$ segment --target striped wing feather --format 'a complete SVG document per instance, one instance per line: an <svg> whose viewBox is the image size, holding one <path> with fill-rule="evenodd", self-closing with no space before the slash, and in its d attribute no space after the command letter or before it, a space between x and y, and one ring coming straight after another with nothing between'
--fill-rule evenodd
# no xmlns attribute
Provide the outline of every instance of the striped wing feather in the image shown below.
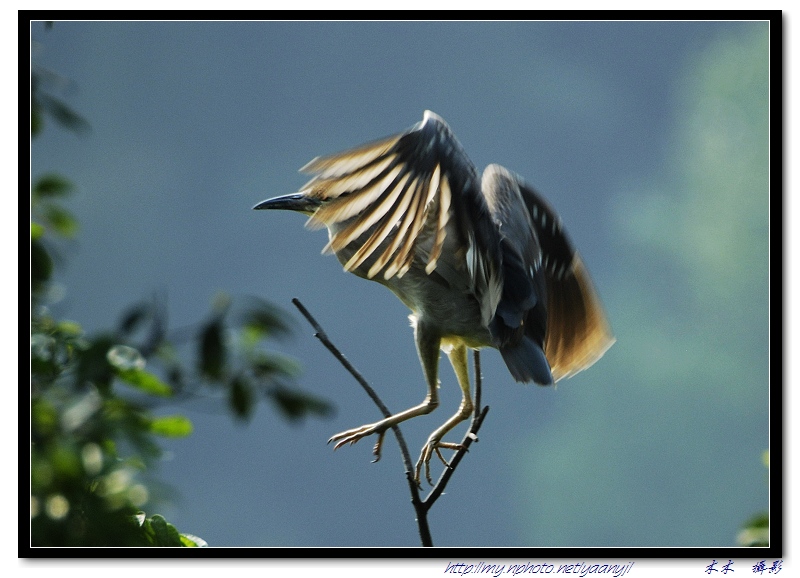
<svg viewBox="0 0 800 578"><path fill-rule="evenodd" d="M453 214L453 195L470 196L469 202L481 203L480 193L474 189L477 172L444 122L436 115L427 111L424 120L405 132L334 155L315 158L300 170L316 174L301 190L302 194L325 201L306 224L314 229L339 223L324 251L339 251L369 231L369 236L344 265L345 270L352 271L374 256L374 260L367 274L370 279L382 271L385 279L404 276L414 260L417 238L427 222L434 226L433 241L425 268L429 274L435 269L447 234L447 226Z"/></svg>

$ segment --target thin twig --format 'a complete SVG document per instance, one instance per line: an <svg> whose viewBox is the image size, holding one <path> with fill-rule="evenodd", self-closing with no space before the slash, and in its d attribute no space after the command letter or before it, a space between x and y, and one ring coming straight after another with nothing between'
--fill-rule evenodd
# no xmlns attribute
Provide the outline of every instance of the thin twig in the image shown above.
<svg viewBox="0 0 800 578"><path fill-rule="evenodd" d="M362 387L387 419L391 413L376 393L362 376L330 340L322 327L298 299L293 297L292 302L311 325L315 331L315 335ZM426 514L427 510L424 506L419 493L419 488L414 478L414 468L406 442L398 425L391 426L400 448L413 505L417 514L417 524L423 546L433 546Z"/></svg>
<svg viewBox="0 0 800 578"><path fill-rule="evenodd" d="M475 391L474 408L474 417L476 420L482 411L481 404L481 392L482 378L480 358L480 351L477 349L473 349L473 361L475 380L476 387Z"/></svg>
<svg viewBox="0 0 800 578"><path fill-rule="evenodd" d="M323 329L316 320L297 298L293 298L292 302L310 323L316 332L315 335L332 353L359 383L383 414L386 418L391 417L391 413L376 393L361 375L350 363L346 358L330 340Z"/></svg>
<svg viewBox="0 0 800 578"><path fill-rule="evenodd" d="M450 465L442 474L424 502L420 497L419 488L414 477L414 469L407 446L398 425L391 426L399 444L406 471L406 476L412 498L411 501L416 513L416 519L422 545L428 547L433 546L427 516L428 511L443 492L456 467L468 450L473 441L477 441L477 434L489 409L489 407L480 408L481 394L481 377L479 352L475 350L474 355L475 387L475 412L468 431L461 443L462 447L451 460ZM363 388L386 418L392 415L374 390L331 341L320 325L296 297L292 302L315 330L315 335Z"/></svg>
<svg viewBox="0 0 800 578"><path fill-rule="evenodd" d="M427 497L422 504L426 512L432 507L434 503L443 492L457 465L468 451L471 444L478 441L477 434L489 410L488 406L481 408L480 405L481 398L482 378L480 367L480 354L478 350L474 350L475 395L474 400L475 410L470 426L461 443L462 449L458 450L454 457L450 460L450 467L444 469L440 477Z"/></svg>

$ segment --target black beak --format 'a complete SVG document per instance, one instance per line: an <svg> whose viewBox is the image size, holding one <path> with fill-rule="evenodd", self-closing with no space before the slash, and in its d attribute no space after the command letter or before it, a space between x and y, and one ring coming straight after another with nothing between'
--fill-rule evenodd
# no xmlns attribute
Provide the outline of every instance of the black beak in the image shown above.
<svg viewBox="0 0 800 578"><path fill-rule="evenodd" d="M320 200L307 197L299 193L295 193L265 200L257 204L253 208L254 210L271 209L297 211L309 215L313 214L321 204Z"/></svg>

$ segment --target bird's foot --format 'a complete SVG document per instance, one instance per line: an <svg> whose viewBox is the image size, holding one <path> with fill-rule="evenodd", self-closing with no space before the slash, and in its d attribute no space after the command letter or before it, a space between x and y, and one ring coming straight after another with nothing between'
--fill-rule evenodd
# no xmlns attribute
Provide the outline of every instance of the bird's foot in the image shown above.
<svg viewBox="0 0 800 578"><path fill-rule="evenodd" d="M435 452L446 468L451 468L450 464L442 455L440 449L448 449L458 451L466 448L463 444L444 442L434 437L430 437L422 449L421 454L416 466L414 479L418 486L421 486L420 479L421 469L424 465L426 479L430 485L433 485L430 473L430 461Z"/></svg>
<svg viewBox="0 0 800 578"><path fill-rule="evenodd" d="M339 433L331 437L327 443L336 442L334 450L338 449L344 445L348 444L352 445L364 437L374 434L379 434L372 452L374 456L373 463L379 461L381 456L381 450L387 426L382 424L382 422L373 423Z"/></svg>

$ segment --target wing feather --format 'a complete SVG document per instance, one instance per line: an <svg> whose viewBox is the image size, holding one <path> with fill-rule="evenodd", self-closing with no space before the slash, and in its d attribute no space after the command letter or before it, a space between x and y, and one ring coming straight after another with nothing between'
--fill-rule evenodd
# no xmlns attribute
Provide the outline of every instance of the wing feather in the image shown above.
<svg viewBox="0 0 800 578"><path fill-rule="evenodd" d="M415 239L411 234L406 235L419 210L421 197L420 192L421 186L420 179L415 179L409 201L409 206L402 216L402 219L393 239L387 248L370 269L368 273L368 277L373 277L386 265L404 241L413 243ZM402 264L402 259L398 256L384 274L384 279L389 279L394 275L389 273L389 269L393 269L395 273Z"/></svg>
<svg viewBox="0 0 800 578"><path fill-rule="evenodd" d="M395 158L390 155L357 171L338 178L312 179L300 192L323 198L331 201L320 208L309 221L309 228L320 228L330 223L340 222L355 214L369 202L373 200L376 194L380 194L391 182L390 176L397 171L400 167L389 168ZM389 183L383 183L388 179Z"/></svg>
<svg viewBox="0 0 800 578"><path fill-rule="evenodd" d="M368 165L372 162L382 157L395 146L397 141L402 135L393 135L393 136L359 146L344 152L327 156L314 158L301 168L299 172L308 173L316 173L319 178L335 178L345 175Z"/></svg>
<svg viewBox="0 0 800 578"><path fill-rule="evenodd" d="M376 209L380 207L379 201L385 196L390 196L395 191L399 174L404 170L402 166L397 165L377 177L359 190L345 197L340 197L319 208L312 218L314 222L331 223L344 222L372 206ZM362 232L369 227L361 226ZM369 213L376 212L371 208ZM360 222L368 219L359 219Z"/></svg>
<svg viewBox="0 0 800 578"><path fill-rule="evenodd" d="M398 216L408 198L404 194L410 174L405 172L401 177L396 186L387 190L379 200L370 205L369 211L362 219L358 219L337 233L335 242L329 242L328 247L335 251L339 251L366 232L382 218L394 207L395 211L387 221L391 226L386 229L386 235L396 223ZM383 240L385 236L379 240L378 244Z"/></svg>
<svg viewBox="0 0 800 578"><path fill-rule="evenodd" d="M413 211L409 211L410 221L408 234L403 235L403 242L396 257L384 272L384 279L391 279L395 274L401 278L410 267L415 255L414 250L417 238L425 223L425 218L428 212L427 209L429 205L429 196L425 196L425 184L418 186L416 198L416 205ZM428 184L428 190L430 190L430 184Z"/></svg>
<svg viewBox="0 0 800 578"><path fill-rule="evenodd" d="M597 361L615 341L604 310L596 290L579 254L568 237L560 218L540 194L520 179L520 191L531 215L533 224L542 250L547 290L547 315L544 351L551 366L553 377L557 381L586 369Z"/></svg>
<svg viewBox="0 0 800 578"><path fill-rule="evenodd" d="M404 132L336 154L315 158L300 170L315 175L300 192L323 202L306 225L312 228L328 226L332 236L324 250L338 252L347 247L354 250L344 267L349 272L369 264L366 274L370 279L382 271L384 280L402 276L417 262L429 274L435 270L448 234L455 234L474 245L480 254L479 276L472 280L478 298L487 290L487 284L498 284L499 256L496 250L496 231L487 210L476 169L445 122L432 112L426 110L423 120ZM422 254L418 250L422 231L427 239ZM352 245L368 234L368 238L357 247Z"/></svg>
<svg viewBox="0 0 800 578"><path fill-rule="evenodd" d="M438 200L438 212L436 234L425 271L429 274L435 270L438 259L441 253L446 233L446 226L449 220L450 213L451 193L447 178L443 176L439 186L440 194Z"/></svg>
<svg viewBox="0 0 800 578"><path fill-rule="evenodd" d="M345 265L345 270L350 271L360 266L378 247L399 224L409 205L414 195L404 194L409 187L415 187L415 178L414 182L405 184L399 193L399 197L396 203L394 204L395 208L391 216L380 221L368 240L360 247L349 261ZM357 221L354 225L358 225Z"/></svg>

